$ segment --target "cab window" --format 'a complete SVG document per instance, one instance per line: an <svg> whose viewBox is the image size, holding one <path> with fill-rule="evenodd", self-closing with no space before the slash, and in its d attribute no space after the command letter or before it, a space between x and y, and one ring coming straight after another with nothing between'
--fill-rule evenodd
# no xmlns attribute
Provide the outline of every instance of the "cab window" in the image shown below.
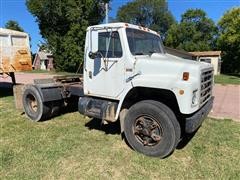
<svg viewBox="0 0 240 180"><path fill-rule="evenodd" d="M160 36L147 32L140 30L128 28L127 27L126 31L129 47L130 50L133 55L150 55L154 53L165 53L164 50Z"/></svg>
<svg viewBox="0 0 240 180"><path fill-rule="evenodd" d="M112 31L114 32L100 32L98 36L99 36L98 45L99 52L101 53L103 57L112 58L118 58L122 57L122 48L120 39L119 34L117 31Z"/></svg>

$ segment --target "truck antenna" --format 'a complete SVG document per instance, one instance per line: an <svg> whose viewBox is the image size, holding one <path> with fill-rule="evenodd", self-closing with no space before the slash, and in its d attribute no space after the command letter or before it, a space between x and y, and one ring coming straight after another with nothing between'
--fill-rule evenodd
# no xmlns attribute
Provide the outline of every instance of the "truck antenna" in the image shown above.
<svg viewBox="0 0 240 180"><path fill-rule="evenodd" d="M109 4L107 3L105 3L105 23L108 24L108 20L109 16L108 18L109 8Z"/></svg>

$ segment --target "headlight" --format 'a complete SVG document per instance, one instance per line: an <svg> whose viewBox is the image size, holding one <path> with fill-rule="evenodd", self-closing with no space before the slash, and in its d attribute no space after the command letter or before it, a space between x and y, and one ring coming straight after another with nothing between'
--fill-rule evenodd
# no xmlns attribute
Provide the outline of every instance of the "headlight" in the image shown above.
<svg viewBox="0 0 240 180"><path fill-rule="evenodd" d="M192 100L192 105L196 105L198 103L197 100L198 102L197 97L197 90L195 90L193 91Z"/></svg>

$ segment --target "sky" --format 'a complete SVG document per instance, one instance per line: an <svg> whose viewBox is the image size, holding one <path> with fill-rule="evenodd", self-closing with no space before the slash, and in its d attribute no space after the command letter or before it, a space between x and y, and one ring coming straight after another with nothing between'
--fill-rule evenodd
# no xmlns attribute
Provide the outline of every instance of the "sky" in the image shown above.
<svg viewBox="0 0 240 180"><path fill-rule="evenodd" d="M25 31L30 34L31 38L32 51L35 53L38 49L38 44L43 41L35 18L28 11L25 5L25 0L0 0L0 27L4 27L5 23L9 20L16 20ZM192 8L200 8L204 10L210 18L214 20L216 24L218 21L224 13L224 12L233 7L240 6L240 0L167 0L169 8L176 20L179 21L181 18L181 14L183 14L187 9ZM109 16L115 18L118 8L127 3L132 1L130 0L111 0L110 5L112 10L110 11Z"/></svg>

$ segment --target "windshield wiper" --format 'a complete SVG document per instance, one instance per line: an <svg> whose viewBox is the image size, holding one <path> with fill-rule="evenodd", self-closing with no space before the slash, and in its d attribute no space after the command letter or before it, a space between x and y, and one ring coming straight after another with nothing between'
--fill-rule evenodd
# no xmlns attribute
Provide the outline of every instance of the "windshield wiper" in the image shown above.
<svg viewBox="0 0 240 180"><path fill-rule="evenodd" d="M155 50L151 50L153 51L149 51L149 54L150 56L155 53L159 53Z"/></svg>
<svg viewBox="0 0 240 180"><path fill-rule="evenodd" d="M134 55L144 55L144 53L140 52L135 52Z"/></svg>
<svg viewBox="0 0 240 180"><path fill-rule="evenodd" d="M150 54L152 54L156 52L154 49L153 51L149 51Z"/></svg>

